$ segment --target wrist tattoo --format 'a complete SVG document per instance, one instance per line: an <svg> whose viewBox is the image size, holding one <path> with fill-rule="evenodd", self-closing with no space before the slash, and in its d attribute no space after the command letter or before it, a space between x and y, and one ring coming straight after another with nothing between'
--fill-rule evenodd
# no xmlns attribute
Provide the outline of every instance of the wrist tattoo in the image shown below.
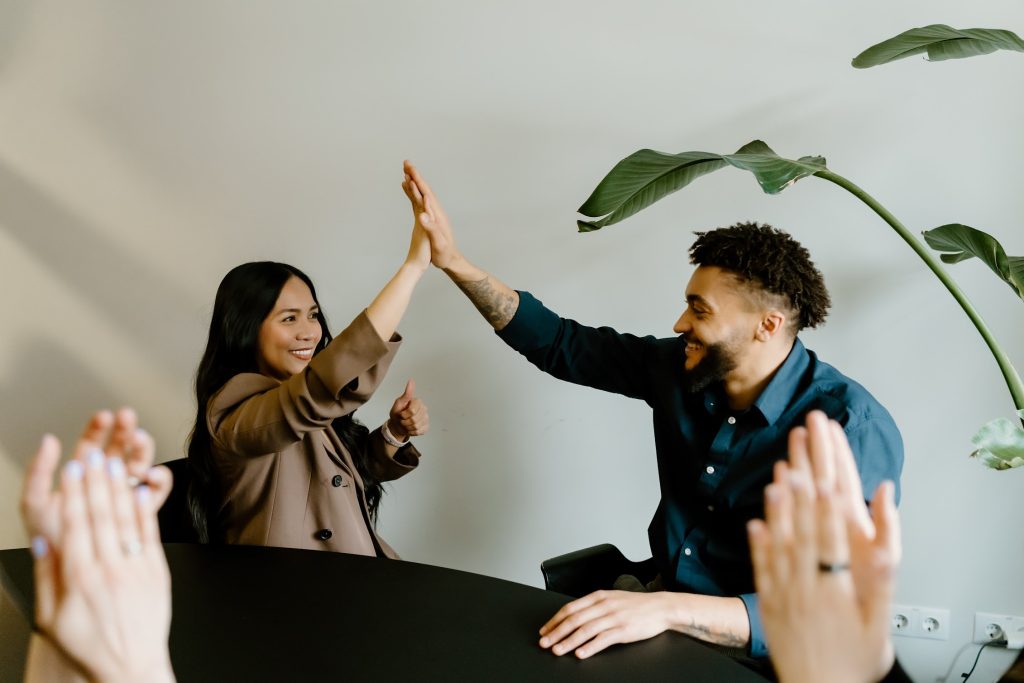
<svg viewBox="0 0 1024 683"><path fill-rule="evenodd" d="M456 285L464 292L478 310L496 330L501 330L513 318L518 307L518 297L514 292L510 295L502 293L491 284L489 276L476 281L456 281Z"/></svg>
<svg viewBox="0 0 1024 683"><path fill-rule="evenodd" d="M683 632L704 641L723 646L740 648L747 646L747 641L736 634L729 631L719 632L706 625L696 623L695 619L691 616L690 623L683 626Z"/></svg>

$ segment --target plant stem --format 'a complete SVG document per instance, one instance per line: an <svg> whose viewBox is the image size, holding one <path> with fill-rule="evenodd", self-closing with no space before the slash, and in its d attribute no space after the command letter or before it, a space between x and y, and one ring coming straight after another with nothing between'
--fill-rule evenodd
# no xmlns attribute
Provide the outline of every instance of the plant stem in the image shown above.
<svg viewBox="0 0 1024 683"><path fill-rule="evenodd" d="M883 206L862 189L847 179L830 171L818 171L814 175L834 183L845 189L865 203L897 232L928 266L960 305L985 341L1000 368L1017 409L1024 410L1024 384L1006 354L997 343L987 325L968 299L939 261L918 239Z"/></svg>

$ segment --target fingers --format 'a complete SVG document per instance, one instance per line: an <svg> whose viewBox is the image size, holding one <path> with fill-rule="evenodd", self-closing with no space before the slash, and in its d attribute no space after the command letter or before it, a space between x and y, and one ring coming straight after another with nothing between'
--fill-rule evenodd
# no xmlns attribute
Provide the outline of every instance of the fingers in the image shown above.
<svg viewBox="0 0 1024 683"><path fill-rule="evenodd" d="M585 659L601 651L614 644L622 643L627 641L626 632L624 628L618 627L613 627L601 632L584 646L577 649L575 653L579 659Z"/></svg>
<svg viewBox="0 0 1024 683"><path fill-rule="evenodd" d="M892 481L884 481L878 486L871 504L871 512L876 530L876 547L885 551L889 558L893 569L897 568L901 561L902 550L900 522L895 503L895 487Z"/></svg>
<svg viewBox="0 0 1024 683"><path fill-rule="evenodd" d="M778 579L785 581L791 575L790 558L790 547L793 541L792 500L788 486L772 483L765 490L765 518L770 534L773 571Z"/></svg>
<svg viewBox="0 0 1024 683"><path fill-rule="evenodd" d="M112 431L114 422L114 415L109 411L104 410L94 414L80 436L75 448L73 458L84 463L90 451L94 449L101 449L105 447Z"/></svg>
<svg viewBox="0 0 1024 683"><path fill-rule="evenodd" d="M815 482L817 487L830 491L834 489L836 480L835 469L835 455L833 451L833 443L828 419L823 412L816 410L810 412L807 416L808 448Z"/></svg>
<svg viewBox="0 0 1024 683"><path fill-rule="evenodd" d="M47 433L43 438L34 458L30 461L22 488L20 507L23 521L29 536L46 535L51 542L56 541L56 511L51 504L55 502L53 491L53 476L60 458L61 449L59 439Z"/></svg>
<svg viewBox="0 0 1024 683"><path fill-rule="evenodd" d="M817 570L816 532L817 526L815 515L815 499L812 482L803 476L795 475L790 477L790 490L792 497L792 502L794 541L790 554L794 578L803 586L809 586Z"/></svg>
<svg viewBox="0 0 1024 683"><path fill-rule="evenodd" d="M775 584L774 580L773 561L774 557L772 553L771 536L766 524L763 520L753 519L748 522L747 529L754 575L755 587L762 600L769 600L774 597Z"/></svg>
<svg viewBox="0 0 1024 683"><path fill-rule="evenodd" d="M565 604L551 619L542 626L539 632L541 636L545 636L559 625L563 621L567 618L580 611L589 607L602 598L604 594L601 590ZM541 647L548 647L551 643L542 638L541 643Z"/></svg>
<svg viewBox="0 0 1024 683"><path fill-rule="evenodd" d="M125 466L121 458L110 458L106 460L107 472L109 476L108 487L109 496L112 504L113 520L117 535L118 550L123 553L130 552L139 547L140 542L136 511L131 490L127 484Z"/></svg>
<svg viewBox="0 0 1024 683"><path fill-rule="evenodd" d="M122 547L114 517L115 511L105 465L105 457L103 451L94 448L87 456L85 476L85 498L92 530L92 537L96 556L102 561L115 563L122 551Z"/></svg>
<svg viewBox="0 0 1024 683"><path fill-rule="evenodd" d="M845 433L840 425L834 421L829 421L829 428L836 471L836 488L839 494L841 503L846 506L851 521L858 527L858 531L869 539L874 537L875 531L870 519L864 500L863 490L856 462Z"/></svg>
<svg viewBox="0 0 1024 683"><path fill-rule="evenodd" d="M541 629L542 637L539 644L543 648L550 648L554 654L561 655L578 647L602 630L597 622L608 614L604 603L605 591L598 591L566 605Z"/></svg>
<svg viewBox="0 0 1024 683"><path fill-rule="evenodd" d="M44 631L48 630L53 621L57 602L57 586L55 549L43 535L32 537L31 546L34 562L33 566L35 582L35 616L37 626Z"/></svg>
<svg viewBox="0 0 1024 683"><path fill-rule="evenodd" d="M75 585L80 579L82 572L87 571L93 566L95 556L89 526L89 518L84 493L84 467L81 461L73 460L64 465L61 480L61 492L63 504L60 550L61 558L59 565L62 585Z"/></svg>
<svg viewBox="0 0 1024 683"><path fill-rule="evenodd" d="M156 514L159 508L156 504L156 499L147 485L141 485L134 490L135 503L134 507L139 533L139 539L146 551L160 550L160 539L159 528ZM164 467L158 468L167 472L168 477L171 473Z"/></svg>
<svg viewBox="0 0 1024 683"><path fill-rule="evenodd" d="M415 185L425 198L433 195L432 189L412 163L407 160L404 163L405 172L409 175Z"/></svg>
<svg viewBox="0 0 1024 683"><path fill-rule="evenodd" d="M410 401L406 407L398 412L397 415L399 422L403 431L410 436L416 436L424 434L429 430L429 415L425 404L419 398L415 398Z"/></svg>
<svg viewBox="0 0 1024 683"><path fill-rule="evenodd" d="M824 564L839 565L848 564L851 557L850 549L846 533L846 523L835 494L831 491L819 489L817 499L817 537L818 561ZM831 578L842 583L849 584L852 590L851 577L849 570L829 573Z"/></svg>
<svg viewBox="0 0 1024 683"><path fill-rule="evenodd" d="M116 457L126 461L131 448L138 421L135 411L127 406L115 412L113 416L113 423L108 440L104 449L108 457Z"/></svg>
<svg viewBox="0 0 1024 683"><path fill-rule="evenodd" d="M149 469L145 478L145 484L148 488L152 499L151 504L154 509L158 511L163 505L170 493L173 485L173 476L170 470L164 466L157 466Z"/></svg>
<svg viewBox="0 0 1024 683"><path fill-rule="evenodd" d="M414 380L410 378L407 382L404 393L403 393L402 397L410 400L414 398L415 388L415 384Z"/></svg>
<svg viewBox="0 0 1024 683"><path fill-rule="evenodd" d="M128 476L136 481L145 481L152 466L155 458L155 443L153 437L146 431L136 426L127 439L128 449L125 461Z"/></svg>
<svg viewBox="0 0 1024 683"><path fill-rule="evenodd" d="M808 452L808 433L806 427L795 427L790 431L788 439L789 467L794 471L800 472L809 479L813 481L813 473Z"/></svg>

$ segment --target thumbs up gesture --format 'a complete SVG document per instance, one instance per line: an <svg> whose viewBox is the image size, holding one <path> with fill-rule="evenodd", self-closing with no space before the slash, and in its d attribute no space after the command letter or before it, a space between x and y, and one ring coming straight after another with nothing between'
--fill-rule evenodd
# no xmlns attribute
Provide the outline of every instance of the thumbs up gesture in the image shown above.
<svg viewBox="0 0 1024 683"><path fill-rule="evenodd" d="M420 399L415 396L415 383L411 378L407 383L404 393L396 399L391 409L388 424L388 430L397 438L404 441L411 437L426 434L429 428L429 418L426 405Z"/></svg>

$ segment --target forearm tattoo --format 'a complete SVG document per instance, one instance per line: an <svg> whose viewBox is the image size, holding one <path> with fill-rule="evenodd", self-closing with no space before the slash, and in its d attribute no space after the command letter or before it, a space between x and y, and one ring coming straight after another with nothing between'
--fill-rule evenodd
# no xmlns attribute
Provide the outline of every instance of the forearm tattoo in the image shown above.
<svg viewBox="0 0 1024 683"><path fill-rule="evenodd" d="M457 286L464 292L478 310L496 330L503 329L514 316L518 307L518 295L514 292L510 294L505 294L495 288L487 276L482 279L475 281L456 281Z"/></svg>
<svg viewBox="0 0 1024 683"><path fill-rule="evenodd" d="M687 634L702 640L722 646L739 648L747 646L747 641L736 634L728 631L722 632L717 631L708 626L703 624L698 624L691 616L690 623L683 626L682 631Z"/></svg>

